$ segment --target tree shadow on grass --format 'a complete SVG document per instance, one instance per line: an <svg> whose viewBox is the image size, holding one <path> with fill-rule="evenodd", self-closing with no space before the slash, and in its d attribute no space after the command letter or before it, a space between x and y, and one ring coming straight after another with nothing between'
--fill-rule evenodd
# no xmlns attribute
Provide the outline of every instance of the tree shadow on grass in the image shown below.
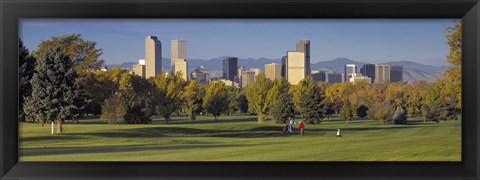
<svg viewBox="0 0 480 180"><path fill-rule="evenodd" d="M255 118L245 118L243 119L221 119L217 120L217 121L213 119L209 120L195 120L193 121L185 119L174 119L169 121L169 124L210 124L225 123L229 123L248 122L255 122L258 120ZM155 124L165 124L165 120L156 120L152 123Z"/></svg>
<svg viewBox="0 0 480 180"><path fill-rule="evenodd" d="M19 142L24 142L41 141L53 141L66 140L64 141L75 140L85 139L87 138L77 136L59 135L52 135L50 136L31 137L21 137L19 138Z"/></svg>
<svg viewBox="0 0 480 180"><path fill-rule="evenodd" d="M122 129L117 131L111 132L100 132L78 133L70 133L64 134L67 136L81 136L79 137L88 136L94 136L104 138L151 138L174 137L219 137L242 138L254 138L271 137L275 137L284 136L281 130L281 127L275 126L262 126L253 128L241 130L219 129L203 129L195 128L173 127L150 127L130 129Z"/></svg>
<svg viewBox="0 0 480 180"><path fill-rule="evenodd" d="M64 147L47 147L25 148L20 148L20 156L33 156L56 155L81 154L107 153L122 153L140 151L145 151L156 150L160 151L171 150L184 150L202 148L232 147L239 146L245 146L243 145L238 145L230 144L232 145L222 144L193 144L171 145L149 144L143 144L139 145L119 145L97 146L86 146Z"/></svg>

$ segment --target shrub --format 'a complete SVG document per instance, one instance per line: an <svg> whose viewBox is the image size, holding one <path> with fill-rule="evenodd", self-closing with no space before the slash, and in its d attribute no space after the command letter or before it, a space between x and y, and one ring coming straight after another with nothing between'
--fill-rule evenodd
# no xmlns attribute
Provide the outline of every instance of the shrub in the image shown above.
<svg viewBox="0 0 480 180"><path fill-rule="evenodd" d="M362 104L362 105L359 106L356 111L358 117L362 117L362 118L367 116L368 115L367 112L369 108L366 106Z"/></svg>
<svg viewBox="0 0 480 180"><path fill-rule="evenodd" d="M397 108L392 118L393 121L391 122L394 124L407 124L407 118L405 110L400 106L397 106Z"/></svg>

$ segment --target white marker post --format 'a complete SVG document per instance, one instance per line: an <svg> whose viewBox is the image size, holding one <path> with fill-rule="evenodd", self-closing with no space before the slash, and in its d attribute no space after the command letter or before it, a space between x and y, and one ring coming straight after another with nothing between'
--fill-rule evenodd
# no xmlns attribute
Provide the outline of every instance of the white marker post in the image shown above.
<svg viewBox="0 0 480 180"><path fill-rule="evenodd" d="M55 134L54 133L54 122L52 120L51 129L51 135Z"/></svg>

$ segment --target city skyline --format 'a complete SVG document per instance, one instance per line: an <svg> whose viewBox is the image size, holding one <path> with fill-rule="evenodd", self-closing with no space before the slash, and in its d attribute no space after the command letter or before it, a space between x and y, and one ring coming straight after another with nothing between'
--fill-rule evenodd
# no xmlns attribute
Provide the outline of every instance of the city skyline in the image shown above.
<svg viewBox="0 0 480 180"><path fill-rule="evenodd" d="M38 43L42 40L46 40L54 36L78 33L85 39L97 42L97 48L103 48L102 58L108 64L120 64L124 62L131 62L143 58L143 46L138 44L139 36L153 35L158 37L160 41L167 42L176 39L183 39L189 41L189 59L208 59L226 56L234 56L239 58L259 58L280 59L287 50L296 50L291 44L296 42L300 39L308 39L314 42L311 46L311 63L329 60L341 57L374 63L381 63L391 61L413 61L418 63L438 66L447 65L445 57L448 52L448 46L445 42L444 27L454 24L453 19L431 20L338 20L334 19L304 20L220 20L216 19L198 20L179 19L175 20L168 19L158 20L114 20L110 19L92 20L69 20L21 19L20 24L20 36L28 49L35 50ZM162 57L167 58L171 56L169 43L164 43ZM123 40L130 43L118 43Z"/></svg>

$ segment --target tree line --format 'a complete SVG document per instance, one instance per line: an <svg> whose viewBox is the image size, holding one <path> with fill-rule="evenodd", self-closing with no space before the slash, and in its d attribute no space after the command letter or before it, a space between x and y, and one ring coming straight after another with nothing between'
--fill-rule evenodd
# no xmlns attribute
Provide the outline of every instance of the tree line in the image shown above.
<svg viewBox="0 0 480 180"><path fill-rule="evenodd" d="M426 121L436 121L454 119L461 113L461 56L461 24L457 23L452 27L447 27L446 34L450 50L447 60L452 66L444 74L445 78L432 82L378 84L356 83L338 83L330 84L314 81L311 77L307 77L294 86L282 78L270 80L263 74L257 75L254 82L245 88L235 88L218 81L203 85L195 81L185 82L180 73L163 72L154 77L146 79L129 73L128 70L114 67L105 72L99 70L103 63L101 58L102 49L98 49L95 42L83 40L80 34L76 34L54 37L39 43L37 49L30 53L20 39L19 50L19 117L20 121L43 123L57 121L57 133L62 133L62 123L66 120L75 120L87 114L99 115L105 122L113 124L135 124L150 123L153 115L161 115L167 124L173 115L187 112L191 121L195 120L198 114L212 114L216 120L223 114L231 115L236 112L257 114L258 123L262 123L268 115L277 123L285 123L290 116L299 115L303 117L306 124L320 124L323 119L337 113L347 123L355 118L367 117L384 123L395 124L405 124L408 117L419 116Z"/></svg>

